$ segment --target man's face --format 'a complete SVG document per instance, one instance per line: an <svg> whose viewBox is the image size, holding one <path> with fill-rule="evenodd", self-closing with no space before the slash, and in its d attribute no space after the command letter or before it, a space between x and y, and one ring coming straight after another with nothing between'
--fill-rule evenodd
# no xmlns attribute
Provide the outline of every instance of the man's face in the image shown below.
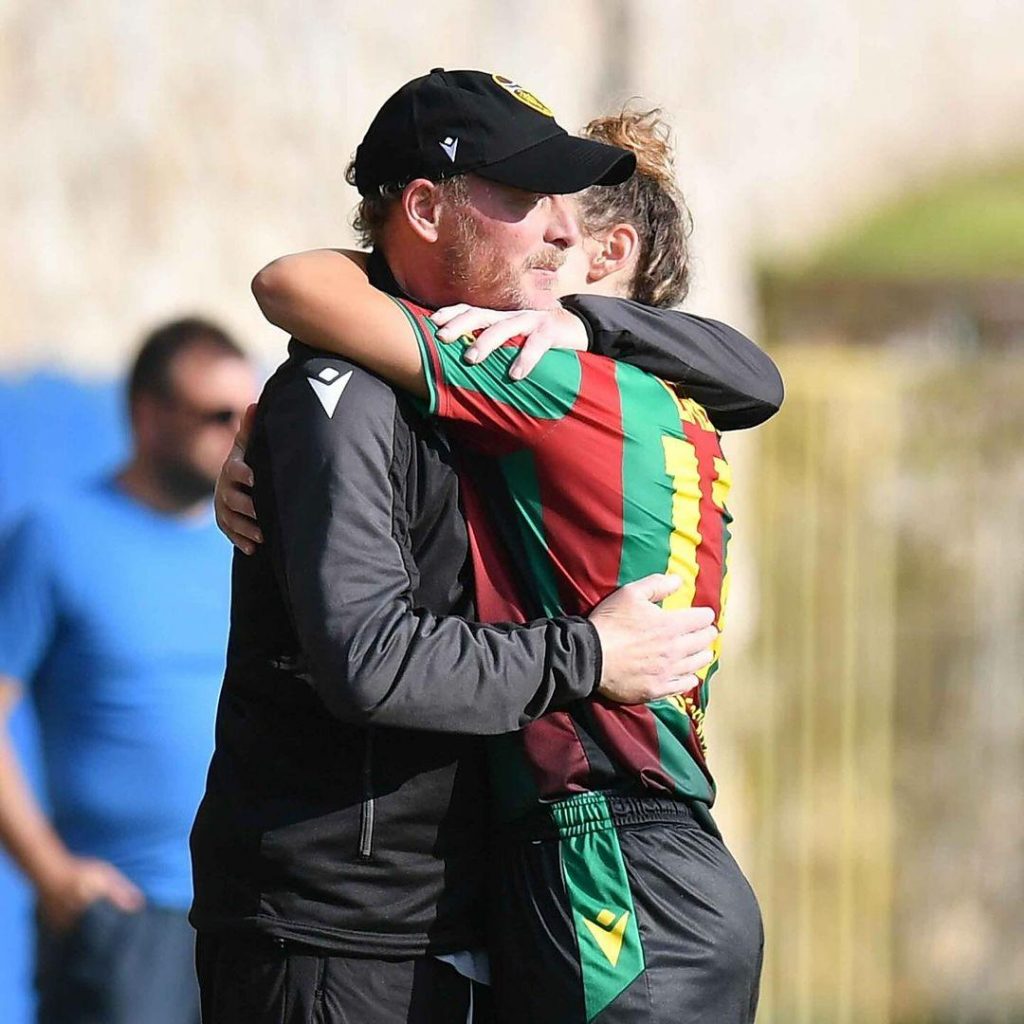
<svg viewBox="0 0 1024 1024"><path fill-rule="evenodd" d="M471 304L499 309L552 307L563 292L558 275L568 251L582 241L572 197L534 194L468 175L468 203L446 210L441 220L439 240L449 279L457 285L462 298Z"/></svg>
<svg viewBox="0 0 1024 1024"><path fill-rule="evenodd" d="M197 501L211 496L220 469L228 454L241 417L248 405L255 400L256 383L252 369L245 360L197 346L180 353L170 366L171 390L169 397L143 396L147 405L145 425L149 450L164 484L177 498L186 501Z"/></svg>

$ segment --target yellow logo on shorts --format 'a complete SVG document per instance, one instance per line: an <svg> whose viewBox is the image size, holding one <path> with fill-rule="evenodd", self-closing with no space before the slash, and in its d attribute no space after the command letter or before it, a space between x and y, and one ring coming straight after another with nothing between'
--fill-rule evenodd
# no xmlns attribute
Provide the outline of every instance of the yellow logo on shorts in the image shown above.
<svg viewBox="0 0 1024 1024"><path fill-rule="evenodd" d="M553 111L531 92L512 80L497 74L491 75L495 82L521 102L545 116L554 117Z"/></svg>
<svg viewBox="0 0 1024 1024"><path fill-rule="evenodd" d="M623 944L625 931L630 915L629 911L624 911L616 922L614 912L604 908L597 916L596 921L592 921L584 917L583 921L613 968L617 965Z"/></svg>

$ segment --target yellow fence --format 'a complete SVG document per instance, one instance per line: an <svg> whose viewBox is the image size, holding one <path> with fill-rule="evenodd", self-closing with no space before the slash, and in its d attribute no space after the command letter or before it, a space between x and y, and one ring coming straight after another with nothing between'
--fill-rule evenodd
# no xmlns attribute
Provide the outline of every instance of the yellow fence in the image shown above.
<svg viewBox="0 0 1024 1024"><path fill-rule="evenodd" d="M754 633L735 660L727 653L710 714L712 765L719 739L725 755L719 775L723 819L762 904L767 940L760 1024L888 1024L892 1022L1010 1022L1024 1019L1024 555L1024 359L837 347L781 349L788 396L783 413L757 439L737 488L747 493L735 530Z"/></svg>

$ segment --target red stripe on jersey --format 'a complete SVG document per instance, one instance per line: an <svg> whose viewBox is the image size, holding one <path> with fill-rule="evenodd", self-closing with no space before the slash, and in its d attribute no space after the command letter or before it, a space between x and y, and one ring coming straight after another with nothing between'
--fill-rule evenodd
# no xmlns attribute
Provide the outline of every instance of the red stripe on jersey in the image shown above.
<svg viewBox="0 0 1024 1024"><path fill-rule="evenodd" d="M723 514L713 501L713 484L719 478L714 459L722 457L718 435L713 431L701 428L698 424L684 421L683 426L686 438L693 447L697 459L700 484L699 528L700 540L695 551L697 570L693 607L712 607L717 622L721 612L723 576Z"/></svg>
<svg viewBox="0 0 1024 1024"><path fill-rule="evenodd" d="M521 735L524 750L533 772L541 799L553 799L563 797L568 793L583 792L593 788L590 778L590 765L571 716L565 710L548 713L526 726Z"/></svg>
<svg viewBox="0 0 1024 1024"><path fill-rule="evenodd" d="M620 399L614 363L609 360L583 359L578 397L570 414L558 422L545 443L533 449L543 509L543 526L550 560L559 589L560 602L566 614L584 614L616 588L620 570L622 543L622 474L623 442ZM559 711L530 724L522 733L524 748L535 775L541 796L548 799L592 788L589 763L571 716ZM619 410L614 420L609 419L609 410ZM595 444L595 426L600 443ZM580 534L585 524L586 536Z"/></svg>
<svg viewBox="0 0 1024 1024"><path fill-rule="evenodd" d="M622 554L623 490L623 435L620 395L612 360L582 358L579 394L569 415L560 420L549 436L549 441L534 450L543 508L543 522L549 557L558 581L562 607L567 614L585 614L618 586Z"/></svg>
<svg viewBox="0 0 1024 1024"><path fill-rule="evenodd" d="M461 493L473 563L477 616L483 622L525 622L521 600L517 594L508 554L498 539L498 531L488 528L489 517L482 497L470 474L462 469L459 474ZM533 722L521 733L528 762L541 796L552 796L565 792L566 785L582 791L589 773L589 763L572 720L566 712L556 710Z"/></svg>
<svg viewBox="0 0 1024 1024"><path fill-rule="evenodd" d="M660 746L656 722L649 708L643 705L628 706L615 704L602 698L596 698L593 703L592 714L603 737L602 746L631 778L642 779L646 786L674 796L677 791L674 781L661 765L659 754Z"/></svg>

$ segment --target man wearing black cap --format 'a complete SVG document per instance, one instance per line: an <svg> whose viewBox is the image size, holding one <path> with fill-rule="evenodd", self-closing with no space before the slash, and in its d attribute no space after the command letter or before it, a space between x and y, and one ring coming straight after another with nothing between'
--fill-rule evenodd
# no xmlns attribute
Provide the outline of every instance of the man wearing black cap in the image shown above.
<svg viewBox="0 0 1024 1024"><path fill-rule="evenodd" d="M703 663L701 634L679 635L708 619L652 606L673 588L664 578L650 578L612 596L587 619L565 618L512 627L474 624L467 582L467 538L445 445L404 401L362 369L292 340L289 357L264 391L247 456L257 480L254 496L266 542L254 556L235 560L231 641L207 792L193 831L197 952L205 1021L465 1021L472 1004L472 958L461 954L481 944L478 902L484 870L482 750L473 735L504 732L595 691L634 703L684 688L679 677ZM378 287L434 305L465 299L484 305L550 305L558 264L580 234L562 196L595 183L623 181L635 158L619 149L567 136L536 97L507 79L478 72L434 72L401 88L382 108L357 153L353 177L363 197L360 222L375 244L369 271ZM630 329L588 318L596 346L611 355ZM663 338L643 365L668 361L679 376L695 369L674 361ZM753 423L763 399L752 387L746 397ZM734 411L744 400L735 389L724 399Z"/></svg>
<svg viewBox="0 0 1024 1024"><path fill-rule="evenodd" d="M613 185L628 179L636 166L635 154L606 144L568 135L541 101L508 78L479 72L435 71L406 85L383 105L358 149L349 177L363 197L362 210L370 241L386 252L389 267L404 291L431 299L433 306L463 300L471 274L477 303L499 308L552 306L555 302L551 289L565 249L575 243L579 232L563 198L592 184ZM446 208L454 214L445 224L430 221ZM388 217L400 200L405 216Z"/></svg>

